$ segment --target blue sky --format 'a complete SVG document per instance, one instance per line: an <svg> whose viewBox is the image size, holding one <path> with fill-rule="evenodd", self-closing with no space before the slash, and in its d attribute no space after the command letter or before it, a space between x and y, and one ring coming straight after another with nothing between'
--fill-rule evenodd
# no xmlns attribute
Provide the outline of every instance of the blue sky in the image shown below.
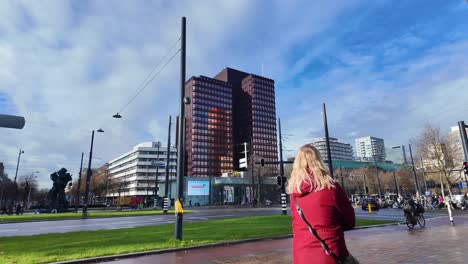
<svg viewBox="0 0 468 264"><path fill-rule="evenodd" d="M187 16L187 79L194 75L212 76L227 66L258 74L262 74L276 80L277 114L282 120L283 133L289 135L284 147L292 150L322 135L321 103L327 103L331 135L354 145L354 138L369 135L383 138L388 146L406 144L416 137L426 123L431 123L446 131L460 120L468 120L468 3L462 0L406 1L363 1L358 0L302 1L121 1L117 3L97 1L0 1L0 113L25 115L27 122L23 130L0 129L0 158L6 165L8 174L13 176L18 148L25 149L20 175L40 170L42 186L50 185L47 175L63 166L77 174L81 152L88 153L90 131L102 127L106 132L96 136L96 166L117 156L139 142L165 140L168 114L177 115L178 59L174 60L124 112L121 121L111 118L135 92L138 85L155 66L179 37L181 16Z"/></svg>

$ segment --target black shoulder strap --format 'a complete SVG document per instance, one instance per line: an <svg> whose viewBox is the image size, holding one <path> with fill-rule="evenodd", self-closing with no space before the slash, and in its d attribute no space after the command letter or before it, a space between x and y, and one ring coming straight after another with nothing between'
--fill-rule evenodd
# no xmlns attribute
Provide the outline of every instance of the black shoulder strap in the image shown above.
<svg viewBox="0 0 468 264"><path fill-rule="evenodd" d="M297 202L297 201L296 197L293 197L296 210L301 218L305 223L307 226L309 230L317 239L320 243L326 254L330 256L334 259L337 264L341 264L342 263L340 259L331 251L325 241L321 239L318 235L317 231L312 227L305 217L302 211Z"/></svg>

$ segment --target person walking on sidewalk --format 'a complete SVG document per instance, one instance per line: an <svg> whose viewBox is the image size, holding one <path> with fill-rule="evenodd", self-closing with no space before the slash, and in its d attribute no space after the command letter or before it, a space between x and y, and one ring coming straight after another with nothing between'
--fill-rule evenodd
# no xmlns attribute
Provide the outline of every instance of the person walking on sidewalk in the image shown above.
<svg viewBox="0 0 468 264"><path fill-rule="evenodd" d="M294 162L293 170L289 179L287 188L290 195L292 218L293 242L293 264L309 264L318 263L322 264L345 263L359 263L348 251L345 243L344 232L355 228L355 215L354 210L341 186L331 177L321 158L317 149L310 145L304 145L299 150Z"/></svg>

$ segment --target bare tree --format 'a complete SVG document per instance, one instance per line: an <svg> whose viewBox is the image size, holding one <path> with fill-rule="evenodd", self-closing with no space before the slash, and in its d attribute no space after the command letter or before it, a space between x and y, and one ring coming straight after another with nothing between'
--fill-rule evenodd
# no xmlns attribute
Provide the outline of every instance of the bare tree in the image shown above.
<svg viewBox="0 0 468 264"><path fill-rule="evenodd" d="M29 175L21 176L19 179L19 187L23 197L22 202L23 200L23 205L26 206L26 201L28 198L28 202L29 201L31 193L36 190L37 190L38 187L37 176L35 176L33 172Z"/></svg>
<svg viewBox="0 0 468 264"><path fill-rule="evenodd" d="M112 195L118 194L118 204L120 207L121 199L121 195L126 189L129 182L128 182L123 178L125 177L120 177L118 178L114 178L110 181L109 182L108 188L112 191Z"/></svg>
<svg viewBox="0 0 468 264"><path fill-rule="evenodd" d="M456 154L456 149L455 142L447 137L441 134L440 129L431 125L427 125L417 139L418 155L423 158L425 165L428 169L437 171L439 174L439 179L440 181L442 194L445 196L443 186L445 183L450 195L452 195L451 187L453 182L459 180L460 176L456 177L456 174L453 173L455 169L455 165L453 161Z"/></svg>

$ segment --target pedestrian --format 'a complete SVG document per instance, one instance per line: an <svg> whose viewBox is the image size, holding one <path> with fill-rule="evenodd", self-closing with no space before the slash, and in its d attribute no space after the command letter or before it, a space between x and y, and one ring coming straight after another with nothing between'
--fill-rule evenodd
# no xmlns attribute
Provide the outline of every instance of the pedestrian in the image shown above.
<svg viewBox="0 0 468 264"><path fill-rule="evenodd" d="M434 198L433 196L429 196L427 197L427 201L428 207L432 210L436 209L435 208L433 203L434 199Z"/></svg>
<svg viewBox="0 0 468 264"><path fill-rule="evenodd" d="M21 204L19 203L17 203L16 210L16 215L19 215L21 212Z"/></svg>
<svg viewBox="0 0 468 264"><path fill-rule="evenodd" d="M347 250L344 237L344 231L353 229L355 225L355 215L354 210L341 186L331 177L321 158L317 149L310 145L304 145L299 150L295 159L292 172L288 182L288 193L290 194L292 218L293 242L293 264L308 264L319 263L323 264L342 263L359 263Z"/></svg>
<svg viewBox="0 0 468 264"><path fill-rule="evenodd" d="M13 207L14 203L12 200L8 205L8 215L13 215Z"/></svg>
<svg viewBox="0 0 468 264"><path fill-rule="evenodd" d="M7 209L5 205L4 204L1 208L1 212L0 215L7 214L8 216L8 212Z"/></svg>

